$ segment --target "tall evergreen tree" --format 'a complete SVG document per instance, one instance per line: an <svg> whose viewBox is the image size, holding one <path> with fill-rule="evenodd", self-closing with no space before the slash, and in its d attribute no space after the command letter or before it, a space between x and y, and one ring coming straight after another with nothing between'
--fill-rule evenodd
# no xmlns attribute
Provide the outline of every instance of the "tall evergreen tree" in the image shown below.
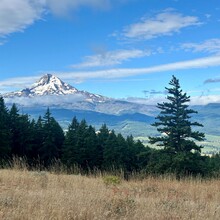
<svg viewBox="0 0 220 220"><path fill-rule="evenodd" d="M99 153L97 155L97 160L99 160L99 163L102 168L103 163L103 159L104 149L106 148L106 144L110 134L110 130L108 129L106 124L103 124L97 133L98 149L99 149L98 151Z"/></svg>
<svg viewBox="0 0 220 220"><path fill-rule="evenodd" d="M21 146L20 142L21 128L19 122L19 111L16 105L14 104L13 104L10 110L9 115L9 123L12 136L12 140L11 144L12 148L12 153L13 155L17 155L21 156Z"/></svg>
<svg viewBox="0 0 220 220"><path fill-rule="evenodd" d="M41 147L39 150L39 154L40 158L44 161L45 165L48 165L53 159L60 158L61 154L61 150L64 140L64 135L63 131L61 127L58 123L51 115L49 108L48 108L44 116L42 121L43 137L43 142Z"/></svg>
<svg viewBox="0 0 220 220"><path fill-rule="evenodd" d="M63 162L69 166L76 164L80 166L82 168L86 170L88 169L99 168L101 167L101 162L103 161L100 161L98 140L95 130L92 126L88 126L85 120L83 120L79 123L75 117L74 117L71 124L70 125L66 134L66 137L63 148L63 154L62 158Z"/></svg>
<svg viewBox="0 0 220 220"><path fill-rule="evenodd" d="M103 167L108 170L115 169L126 169L129 161L129 158L128 153L129 155L128 149L128 145L126 141L122 135L120 134L116 135L113 129L110 133L108 138L106 142L103 154Z"/></svg>
<svg viewBox="0 0 220 220"><path fill-rule="evenodd" d="M134 141L134 139L132 135L128 136L127 135L126 143L127 141L128 149L128 155L129 159L127 165L128 172L129 171L140 170L142 165L142 155L147 152L148 148L143 145L140 140L136 141ZM146 160L146 158L144 155L144 160Z"/></svg>
<svg viewBox="0 0 220 220"><path fill-rule="evenodd" d="M8 109L6 108L4 100L1 96L0 98L0 159L2 159L10 156L11 152L11 144L10 146L11 140L11 135L9 125L8 123L9 117Z"/></svg>
<svg viewBox="0 0 220 220"><path fill-rule="evenodd" d="M65 139L63 147L62 158L63 163L64 163L68 166L74 165L74 164L78 163L78 151L77 147L78 133L79 123L75 116L72 120L72 121L68 128L68 131L66 132Z"/></svg>
<svg viewBox="0 0 220 220"><path fill-rule="evenodd" d="M32 132L33 124L30 123L29 116L26 114L19 114L19 110L15 104L13 104L10 110L9 115L9 124L11 132L11 142L12 154L20 157L27 156L30 154L32 146L32 140L33 136Z"/></svg>
<svg viewBox="0 0 220 220"><path fill-rule="evenodd" d="M190 114L197 113L197 112L189 108L187 104L190 100L190 96L183 92L180 86L179 81L174 75L169 84L172 88L164 88L167 90L168 94L167 98L168 102L163 102L162 104L158 103L157 107L161 110L160 114L156 117L157 121L153 124L162 135L163 136L157 137L150 137L150 143L155 144L153 143L158 143L159 146L164 146L164 150L165 149L174 153L183 152L190 152L193 150L201 152L201 146L196 145L195 140L200 141L204 140L204 133L199 132L192 129L192 127L199 126L204 126L197 122L191 122L190 119L191 118Z"/></svg>
<svg viewBox="0 0 220 220"><path fill-rule="evenodd" d="M32 139L31 137L32 143L31 152L29 153L29 157L33 160L39 159L41 152L44 140L44 135L45 135L43 127L43 120L41 116L38 116L40 117L36 120L38 121L32 120L31 125Z"/></svg>
<svg viewBox="0 0 220 220"><path fill-rule="evenodd" d="M87 166L91 169L97 168L101 168L102 158L100 158L100 154L99 150L100 150L98 143L98 139L95 130L95 128L90 125L87 130L84 139L85 140L86 156Z"/></svg>

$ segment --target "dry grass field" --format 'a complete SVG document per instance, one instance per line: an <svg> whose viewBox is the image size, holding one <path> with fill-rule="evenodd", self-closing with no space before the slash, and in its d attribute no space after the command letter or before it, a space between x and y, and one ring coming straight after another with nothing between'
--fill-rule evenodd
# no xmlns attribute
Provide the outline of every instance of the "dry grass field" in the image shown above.
<svg viewBox="0 0 220 220"><path fill-rule="evenodd" d="M107 177L88 177L77 175L56 174L47 172L31 172L26 170L6 169L0 170L0 219L5 220L63 220L67 219L82 220L103 220L107 219L146 220L159 220L196 219L213 219L220 220L220 180L203 181L192 179L178 181L171 178L147 178L143 180L136 180L118 182Z"/></svg>

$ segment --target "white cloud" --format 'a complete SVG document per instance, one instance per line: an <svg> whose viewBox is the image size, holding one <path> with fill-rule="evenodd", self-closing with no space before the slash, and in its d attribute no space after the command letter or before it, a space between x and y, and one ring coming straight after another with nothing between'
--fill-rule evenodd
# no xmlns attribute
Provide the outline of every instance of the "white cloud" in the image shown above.
<svg viewBox="0 0 220 220"><path fill-rule="evenodd" d="M5 98L5 102L8 104L15 103L19 104L21 106L28 107L36 105L37 106L53 106L60 105L60 103L70 104L68 105L70 106L74 103L80 102L86 100L84 96L80 94L70 94L68 95L62 96L52 95L46 96L40 97L42 96L31 97L33 98L27 97L21 97L9 98Z"/></svg>
<svg viewBox="0 0 220 220"><path fill-rule="evenodd" d="M87 56L84 58L84 62L83 62L79 64L72 65L72 67L79 68L97 67L101 67L117 65L123 63L121 62L129 60L131 59L138 58L151 55L151 52L149 51L145 51L134 49L132 50L120 50L105 52L92 56Z"/></svg>
<svg viewBox="0 0 220 220"><path fill-rule="evenodd" d="M201 68L205 68L215 66L220 66L220 56L212 56L208 57L191 60L178 62L161 65L153 66L154 67L138 68L117 68L105 70L93 71L67 72L69 73L56 73L56 75L63 79L69 80L73 80L73 79L78 82L81 82L88 79L97 79L95 78L103 79L122 78L131 76L148 74L167 71L181 70L186 69Z"/></svg>
<svg viewBox="0 0 220 220"><path fill-rule="evenodd" d="M30 85L39 79L39 77L35 76L37 77L21 77L11 78L1 81L0 82L0 89L1 89L0 93L4 93L22 89L29 87Z"/></svg>
<svg viewBox="0 0 220 220"><path fill-rule="evenodd" d="M183 28L191 26L196 26L201 25L201 23L197 17L193 16L185 16L172 10L166 10L161 13L157 14L154 18L149 18L143 17L140 22L139 22L132 24L124 29L123 33L124 37L131 39L136 39L138 40L155 38L161 36L167 35L171 35L175 32L178 32Z"/></svg>
<svg viewBox="0 0 220 220"><path fill-rule="evenodd" d="M220 38L213 38L215 39L210 39L205 41L201 43L188 43L182 44L181 48L185 49L187 51L200 52L204 52L214 54L220 54Z"/></svg>
<svg viewBox="0 0 220 220"><path fill-rule="evenodd" d="M54 74L59 77L63 80L69 82L73 82L77 83L92 79L111 79L109 80L123 78L138 75L142 75L155 73L160 72L179 70L198 68L205 68L217 66L220 66L220 56L210 56L210 57L178 62L161 65L151 67L141 68L118 68L103 70L96 71L92 71L58 72L51 72L49 73ZM39 77L35 76L36 77L23 77L11 79L0 81L0 85L1 89L5 87L16 88L21 87L19 88L24 88L24 85L28 86L34 82L34 81L38 80L40 76Z"/></svg>
<svg viewBox="0 0 220 220"><path fill-rule="evenodd" d="M87 7L99 9L104 9L109 8L112 4L117 2L114 0L0 0L0 38L8 35L15 32L20 32L24 30L35 22L43 17L44 12L52 12L53 14L64 15L70 11L70 10L74 10L80 7ZM123 0L118 1L123 3Z"/></svg>
<svg viewBox="0 0 220 220"><path fill-rule="evenodd" d="M210 103L220 103L220 95L206 95L202 96L197 96L191 97L191 99L190 104L193 105L206 105Z"/></svg>
<svg viewBox="0 0 220 220"><path fill-rule="evenodd" d="M128 97L127 99L123 99L123 100L134 103L140 104L151 105L156 106L157 103L161 103L165 101L167 101L166 96L155 96L146 98L134 97ZM202 96L191 96L190 99L189 105L206 105L210 103L220 103L220 95L206 95Z"/></svg>
<svg viewBox="0 0 220 220"><path fill-rule="evenodd" d="M43 11L44 0L1 0L0 5L0 37L2 37L12 33L22 31L26 28L31 25L37 20L41 18L41 13L42 15Z"/></svg>

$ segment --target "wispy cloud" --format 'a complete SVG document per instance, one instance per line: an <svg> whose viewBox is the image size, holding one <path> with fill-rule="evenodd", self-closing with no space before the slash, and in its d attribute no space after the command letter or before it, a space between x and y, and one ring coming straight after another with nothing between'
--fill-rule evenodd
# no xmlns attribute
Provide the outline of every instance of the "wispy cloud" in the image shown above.
<svg viewBox="0 0 220 220"><path fill-rule="evenodd" d="M98 9L105 9L110 8L112 4L118 2L114 0L55 0L0 0L0 38L8 35L15 32L21 32L31 25L36 21L43 18L46 13L50 12L56 15L64 15L73 10L77 9L81 7L88 7ZM119 2L124 2L123 0L119 0Z"/></svg>
<svg viewBox="0 0 220 220"><path fill-rule="evenodd" d="M151 55L151 51L146 51L134 49L132 50L120 50L104 52L104 50L102 53L95 55L91 56L87 56L85 57L83 62L78 64L72 65L72 67L77 68L103 67L116 65L120 64L125 61L127 61L131 59L138 58Z"/></svg>
<svg viewBox="0 0 220 220"><path fill-rule="evenodd" d="M212 78L214 79L209 78L211 79L206 79L204 82L204 84L213 83L219 83L220 82L220 78Z"/></svg>
<svg viewBox="0 0 220 220"><path fill-rule="evenodd" d="M129 97L125 99L121 99L132 103L142 104L149 105L157 106L155 105L158 103L160 103L166 100L165 97L166 96L156 96L152 97L143 98L137 97ZM156 106L155 109L156 110L157 110Z"/></svg>
<svg viewBox="0 0 220 220"><path fill-rule="evenodd" d="M150 96L154 95L152 96L157 95L162 95L167 94L167 91L163 90L165 91L157 91L153 89L151 90L144 90L143 93L144 93L146 97Z"/></svg>
<svg viewBox="0 0 220 220"><path fill-rule="evenodd" d="M96 79L104 79L108 80L124 78L133 76L150 74L154 73L170 71L179 70L198 68L205 68L217 66L220 66L220 56L209 56L211 57L206 57L192 60L177 62L149 67L143 68L116 68L103 70L93 71L85 71L63 72L48 72L54 74L59 77L63 80L69 82L80 83L87 80ZM38 79L41 76L36 76L34 77L23 77L5 80L0 82L0 87L18 88L18 87L22 88L29 85Z"/></svg>
<svg viewBox="0 0 220 220"><path fill-rule="evenodd" d="M11 78L1 81L0 82L1 93L4 93L16 90L17 89L23 89L28 87L33 83L39 79L39 76L34 76L36 77L21 77Z"/></svg>
<svg viewBox="0 0 220 220"><path fill-rule="evenodd" d="M11 1L5 0L1 0L0 7L0 37L2 37L12 33L22 31L29 26L33 24L36 20L40 19L42 14L44 10L43 6L44 4L44 0L10 0Z"/></svg>
<svg viewBox="0 0 220 220"><path fill-rule="evenodd" d="M186 16L176 12L173 10L166 10L150 18L146 17L140 18L142 19L138 22L124 28L123 33L122 35L126 38L140 40L146 40L166 35L171 35L176 32L178 32L183 28L185 28L191 26L197 26L202 24L199 20L199 18L194 16Z"/></svg>
<svg viewBox="0 0 220 220"><path fill-rule="evenodd" d="M220 55L220 38L213 38L215 39L210 39L200 43L185 43L181 45L181 48L185 49L187 51L199 52L203 52L211 54L215 54Z"/></svg>
<svg viewBox="0 0 220 220"><path fill-rule="evenodd" d="M99 79L104 79L121 78L138 75L150 74L153 73L169 71L188 69L197 68L205 68L215 66L220 66L220 56L212 56L208 57L202 58L192 60L177 62L161 65L153 66L154 67L138 68L117 68L104 70L94 71L85 71L75 72L61 73L57 73L55 74L62 78L68 80L73 80L73 79L79 82L81 82L85 80L98 78Z"/></svg>

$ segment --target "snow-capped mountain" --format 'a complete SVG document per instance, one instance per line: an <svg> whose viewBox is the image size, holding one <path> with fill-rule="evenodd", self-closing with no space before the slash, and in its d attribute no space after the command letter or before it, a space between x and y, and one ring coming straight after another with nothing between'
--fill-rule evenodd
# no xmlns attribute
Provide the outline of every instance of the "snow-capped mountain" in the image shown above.
<svg viewBox="0 0 220 220"><path fill-rule="evenodd" d="M155 111L155 107L148 106L143 104L139 104L111 98L106 97L96 94L91 93L86 91L81 91L70 85L64 82L57 77L51 74L47 74L42 77L35 83L29 88L24 89L20 91L8 93L2 95L7 105L10 106L14 103L20 108L24 109L27 108L31 108L36 110L42 107L46 107L72 110L86 111L90 111L100 113L111 114L115 115L126 114L140 113L149 115L153 115Z"/></svg>
<svg viewBox="0 0 220 220"><path fill-rule="evenodd" d="M79 95L85 98L86 101L95 102L103 102L109 99L103 96L94 94L84 91L80 91L74 87L62 81L62 80L55 76L51 74L47 74L42 77L35 83L29 88L27 88L17 92L13 92L9 93L3 95L4 98L27 97L45 96L52 95L71 95L69 94Z"/></svg>

